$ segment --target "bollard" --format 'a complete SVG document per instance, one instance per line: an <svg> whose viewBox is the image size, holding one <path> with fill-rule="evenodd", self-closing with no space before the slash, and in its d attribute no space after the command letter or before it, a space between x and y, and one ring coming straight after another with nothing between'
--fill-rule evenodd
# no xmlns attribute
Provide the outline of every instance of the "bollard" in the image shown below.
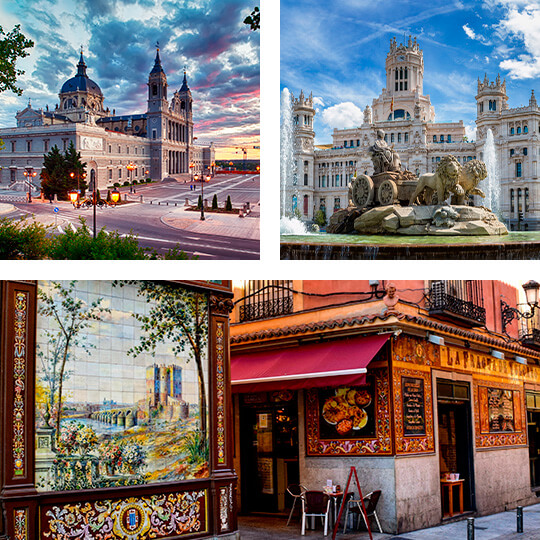
<svg viewBox="0 0 540 540"><path fill-rule="evenodd" d="M517 510L516 514L517 520L517 533L523 533L523 507L521 506L517 506Z"/></svg>
<svg viewBox="0 0 540 540"><path fill-rule="evenodd" d="M143 203L143 195L140 195L140 202Z"/></svg>
<svg viewBox="0 0 540 540"><path fill-rule="evenodd" d="M169 204L167 200L166 205L167 207Z"/></svg>
<svg viewBox="0 0 540 540"><path fill-rule="evenodd" d="M467 518L467 540L474 540L474 518Z"/></svg>
<svg viewBox="0 0 540 540"><path fill-rule="evenodd" d="M151 205L153 201L151 199L150 203Z"/></svg>

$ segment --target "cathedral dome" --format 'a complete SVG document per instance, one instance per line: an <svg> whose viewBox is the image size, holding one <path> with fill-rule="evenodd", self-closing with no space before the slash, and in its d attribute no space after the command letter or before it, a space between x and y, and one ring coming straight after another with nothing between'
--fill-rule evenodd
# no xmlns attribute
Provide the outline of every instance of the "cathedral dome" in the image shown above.
<svg viewBox="0 0 540 540"><path fill-rule="evenodd" d="M85 64L82 51L81 52L80 60L77 66L78 68L77 74L73 77L67 80L63 85L60 92L61 94L79 91L86 92L103 96L102 92L98 84L89 78L86 73L86 64Z"/></svg>

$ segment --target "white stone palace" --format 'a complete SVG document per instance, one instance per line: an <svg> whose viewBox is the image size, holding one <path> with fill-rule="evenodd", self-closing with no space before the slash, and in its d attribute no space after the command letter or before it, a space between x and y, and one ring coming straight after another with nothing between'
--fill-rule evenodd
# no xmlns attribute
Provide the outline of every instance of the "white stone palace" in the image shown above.
<svg viewBox="0 0 540 540"><path fill-rule="evenodd" d="M30 101L27 107L16 115L17 127L0 129L0 137L4 142L4 148L0 153L0 187L26 191L28 187L24 173L29 168L39 173L34 182L37 188L40 184L39 175L43 162L43 156L56 145L63 153L72 142L81 155L82 161L87 163L87 179L95 178L100 189L117 182L121 183L150 177L154 180L161 180L167 177L186 178L192 173L207 172L215 160L215 147L194 145L192 108L193 100L185 71L180 89L174 92L171 101L167 99L168 81L162 66L159 49L157 49L154 65L148 77L147 111L141 114L119 115L104 106L104 97L99 85L87 76L87 68L82 51L75 76L64 82L59 94L59 102L54 109L34 109ZM131 163L136 166L131 176L126 166Z"/></svg>
<svg viewBox="0 0 540 540"><path fill-rule="evenodd" d="M492 129L500 171L502 216L509 229L540 229L540 199L537 164L539 150L540 112L533 92L528 106L514 109L508 108L505 81L478 80L477 105L477 141L467 141L464 122L435 122L435 111L429 96L423 94L424 65L423 54L415 38L409 37L407 44L397 44L396 39L390 40L390 49L386 59L386 86L372 104L365 107L362 125L351 129L334 129L331 144L315 145L314 117L315 111L312 94L307 97L302 90L297 98L292 96L295 131L296 187L290 191L290 208L297 208L305 221L312 220L319 209L324 209L328 218L335 211L348 205L348 185L355 174L373 174L373 165L367 149L375 142L377 130L384 130L386 140L399 154L403 167L418 175L433 171L443 156L452 154L462 163L477 158L482 160L488 129Z"/></svg>

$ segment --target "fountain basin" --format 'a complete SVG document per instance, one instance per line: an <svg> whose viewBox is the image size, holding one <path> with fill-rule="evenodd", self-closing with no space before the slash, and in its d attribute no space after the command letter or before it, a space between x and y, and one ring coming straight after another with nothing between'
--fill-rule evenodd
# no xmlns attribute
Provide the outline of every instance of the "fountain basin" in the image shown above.
<svg viewBox="0 0 540 540"><path fill-rule="evenodd" d="M458 260L540 260L540 231L534 232L511 232L506 235L497 237L483 236L454 237L418 236L361 235L334 234L281 235L281 260Z"/></svg>

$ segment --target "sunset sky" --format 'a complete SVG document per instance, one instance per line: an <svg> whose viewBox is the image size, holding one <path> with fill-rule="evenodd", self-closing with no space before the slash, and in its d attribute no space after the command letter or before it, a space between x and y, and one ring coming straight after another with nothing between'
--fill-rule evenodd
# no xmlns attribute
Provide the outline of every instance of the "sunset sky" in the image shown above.
<svg viewBox="0 0 540 540"><path fill-rule="evenodd" d="M315 124L317 143L330 143L332 130L355 127L362 123L364 108L379 96L385 84L385 62L390 40L395 36L399 43L407 40L409 35L416 36L424 56L424 93L430 95L438 123L464 120L469 138L475 139L475 131L477 79L485 74L493 82L498 74L506 80L509 107L528 106L532 88L540 97L540 0L488 0L472 1L450 0L383 0L342 0L330 4L323 0L281 0L281 84L297 96L302 88L307 95L312 91L317 105Z"/></svg>
<svg viewBox="0 0 540 540"><path fill-rule="evenodd" d="M10 92L0 93L0 127L16 126L15 114L26 107L30 97L34 108L55 107L62 84L76 73L80 47L83 46L88 76L99 85L105 97L105 106L119 114L141 113L146 111L148 75L154 64L156 42L159 42L162 64L168 79L170 95L181 87L184 65L187 69L188 81L194 100L194 133L199 143L216 143L216 159L242 159L242 152L234 147L247 148L249 159L258 159L260 142L259 131L259 32L252 31L242 22L255 6L248 0L121 0L113 2L106 0L7 0L0 3L0 22L6 33L19 23L24 35L36 43L29 56L19 62L17 67L26 71L17 84L25 91L20 97Z"/></svg>

